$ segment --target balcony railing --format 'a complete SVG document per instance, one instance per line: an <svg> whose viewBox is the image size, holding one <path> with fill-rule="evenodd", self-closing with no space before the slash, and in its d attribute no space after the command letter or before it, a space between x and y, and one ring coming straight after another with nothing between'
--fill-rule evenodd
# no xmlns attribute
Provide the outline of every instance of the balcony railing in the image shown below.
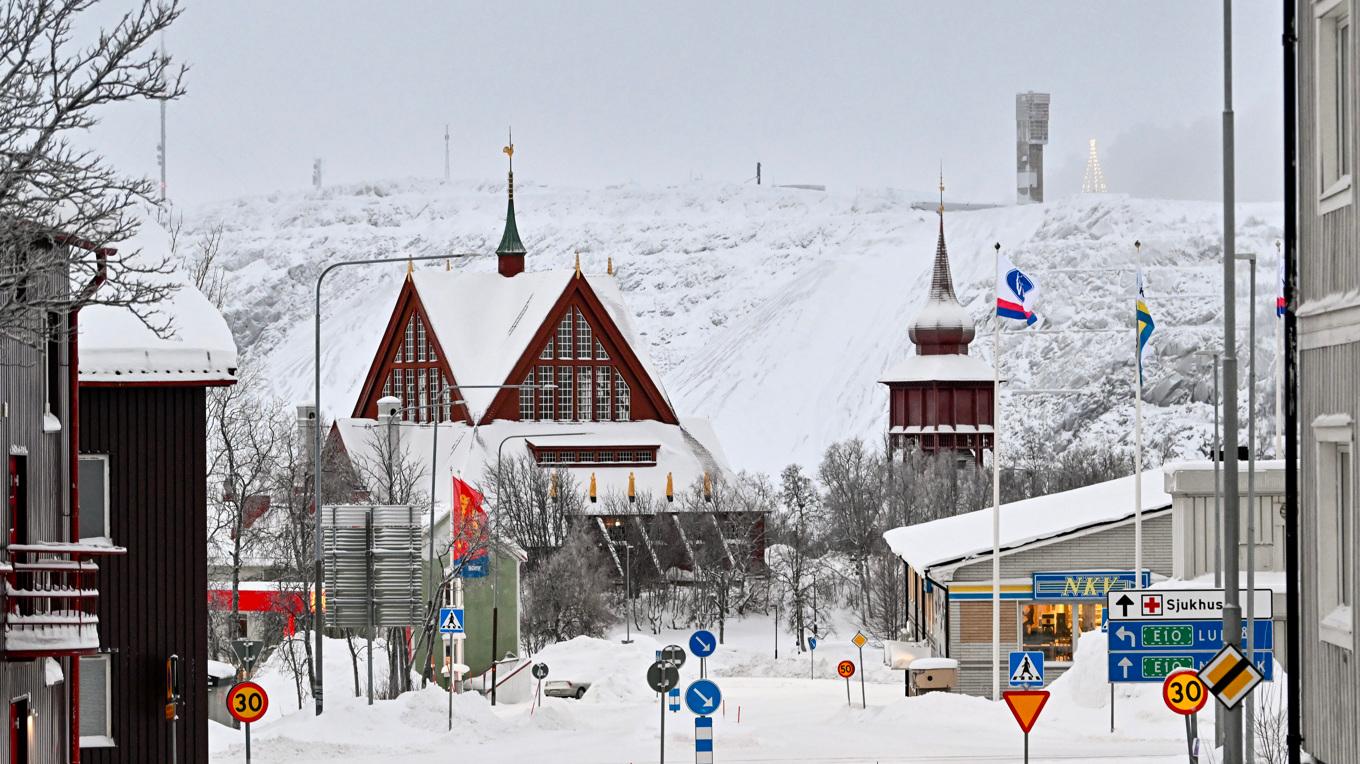
<svg viewBox="0 0 1360 764"><path fill-rule="evenodd" d="M127 553L124 547L62 542L40 542L31 544L12 544L7 547L9 561L0 564L0 570L4 583L0 607L3 617L3 651L5 659L24 659L48 656L67 656L97 653L99 646L97 606L98 596L97 579L98 565L90 558Z"/></svg>

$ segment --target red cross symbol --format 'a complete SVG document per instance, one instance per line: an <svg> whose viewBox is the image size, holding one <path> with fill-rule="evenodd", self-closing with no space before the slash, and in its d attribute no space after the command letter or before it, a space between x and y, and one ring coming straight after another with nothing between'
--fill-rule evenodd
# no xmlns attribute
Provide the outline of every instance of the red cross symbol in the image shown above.
<svg viewBox="0 0 1360 764"><path fill-rule="evenodd" d="M1144 595L1142 598L1142 609L1145 615L1160 615L1162 608L1162 595Z"/></svg>

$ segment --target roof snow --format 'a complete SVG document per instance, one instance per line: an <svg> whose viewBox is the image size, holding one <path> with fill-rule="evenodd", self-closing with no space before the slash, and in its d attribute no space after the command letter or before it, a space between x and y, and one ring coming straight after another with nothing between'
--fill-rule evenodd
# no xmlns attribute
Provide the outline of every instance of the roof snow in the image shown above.
<svg viewBox="0 0 1360 764"><path fill-rule="evenodd" d="M882 383L944 381L994 381L994 369L985 362L977 358L966 355L944 354L946 355L913 355L907 357L884 373L879 380Z"/></svg>
<svg viewBox="0 0 1360 764"><path fill-rule="evenodd" d="M1072 490L1005 504L1000 507L1000 547L1003 551L1092 526L1115 522L1133 517L1134 475ZM883 534L890 548L916 570L923 573L937 566L987 556L992 549L992 512L990 508L910 526L891 529ZM1161 468L1142 472L1142 509L1146 511L1168 509L1172 498L1164 489L1164 473Z"/></svg>
<svg viewBox="0 0 1360 764"><path fill-rule="evenodd" d="M468 386L509 384L508 375L577 272L573 270L528 271L509 278L496 273L471 273L451 271L417 270L410 276L457 382ZM659 376L647 356L646 346L637 333L616 281L611 277L581 275L587 280L654 384L666 395ZM495 389L468 387L459 390L474 421L481 419L499 391Z"/></svg>
<svg viewBox="0 0 1360 764"><path fill-rule="evenodd" d="M433 472L436 510L440 518L447 514L454 475L485 491L498 455L507 459L530 455L527 442L539 446L658 446L657 465L652 467L629 467L553 465L572 473L584 491L592 473L596 475L598 495L626 491L629 472L634 473L637 490L663 495L667 474L671 473L677 493L702 481L705 472L715 477L728 477L730 469L717 437L706 419L685 419L678 426L650 420L623 422L560 422L495 420L492 424L470 427L463 423L440 423L436 437L433 425L404 422L398 425L403 450L425 477L420 481L419 490L428 490L428 478ZM357 465L378 460L375 448L381 435L379 422L371 419L341 418L335 424L352 461Z"/></svg>
<svg viewBox="0 0 1360 764"><path fill-rule="evenodd" d="M128 308L98 305L82 308L79 317L79 381L132 384L150 382L206 383L234 381L238 363L236 342L221 313L182 273L173 272L140 276L146 280L174 285L174 290L151 310L151 323L168 323L168 331L161 337ZM138 260L153 265L172 256L169 234L153 219L144 219L136 236L114 246L117 251L108 265L115 272L123 260Z"/></svg>

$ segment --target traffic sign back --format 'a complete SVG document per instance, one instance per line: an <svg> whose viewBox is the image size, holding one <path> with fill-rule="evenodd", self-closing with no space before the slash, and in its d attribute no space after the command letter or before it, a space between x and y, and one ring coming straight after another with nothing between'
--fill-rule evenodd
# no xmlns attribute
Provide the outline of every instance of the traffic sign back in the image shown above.
<svg viewBox="0 0 1360 764"><path fill-rule="evenodd" d="M683 666L687 656L683 648L676 645L670 645L660 650L660 660L668 661L674 664L677 668Z"/></svg>
<svg viewBox="0 0 1360 764"><path fill-rule="evenodd" d="M531 668L531 673L533 677L540 680L546 678L549 673L549 667L544 663L535 663Z"/></svg>
<svg viewBox="0 0 1360 764"><path fill-rule="evenodd" d="M1045 690L1010 690L1002 693L1006 703L1023 732L1029 734L1042 709L1048 700L1050 693Z"/></svg>
<svg viewBox="0 0 1360 764"><path fill-rule="evenodd" d="M652 664L647 671L647 682L654 692L663 693L673 687L678 686L679 678L678 669L672 662L661 660Z"/></svg>

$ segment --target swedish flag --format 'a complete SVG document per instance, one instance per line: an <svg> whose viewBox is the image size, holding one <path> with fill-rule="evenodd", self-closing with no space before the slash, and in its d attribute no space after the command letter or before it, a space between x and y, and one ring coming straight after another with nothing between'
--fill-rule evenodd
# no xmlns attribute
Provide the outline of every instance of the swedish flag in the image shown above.
<svg viewBox="0 0 1360 764"><path fill-rule="evenodd" d="M1140 268L1137 277L1136 320L1138 336L1137 342L1138 350L1139 382L1141 386L1143 379L1143 365L1142 365L1144 349L1155 328L1155 323L1145 300L1143 275Z"/></svg>

